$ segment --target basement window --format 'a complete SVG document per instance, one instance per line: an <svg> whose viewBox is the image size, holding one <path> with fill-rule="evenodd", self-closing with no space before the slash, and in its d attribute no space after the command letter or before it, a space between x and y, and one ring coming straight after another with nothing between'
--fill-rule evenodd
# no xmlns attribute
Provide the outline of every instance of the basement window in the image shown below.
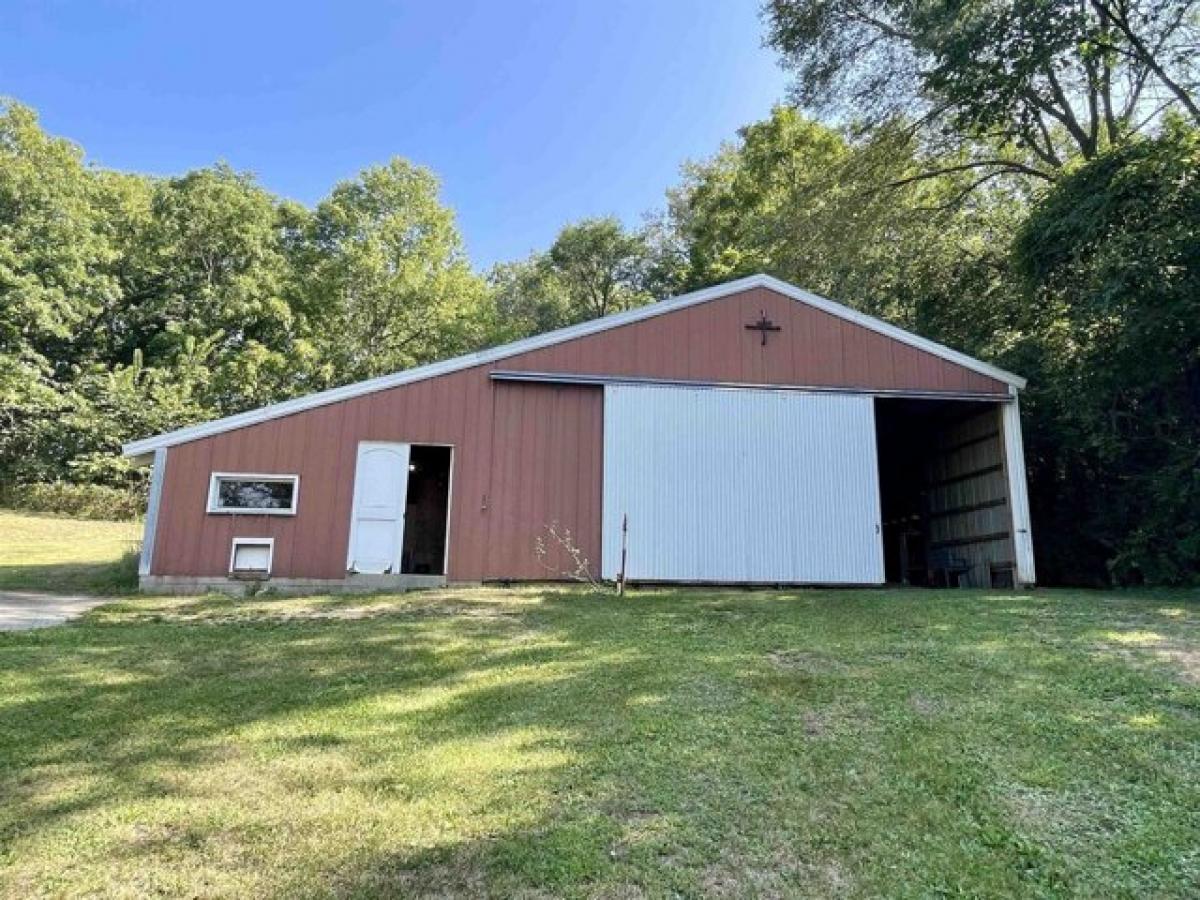
<svg viewBox="0 0 1200 900"><path fill-rule="evenodd" d="M230 576L240 578L266 578L270 576L273 554L273 538L233 538L230 562Z"/></svg>
<svg viewBox="0 0 1200 900"><path fill-rule="evenodd" d="M206 512L217 514L238 514L295 515L297 505L299 475L270 475L227 473L212 473Z"/></svg>

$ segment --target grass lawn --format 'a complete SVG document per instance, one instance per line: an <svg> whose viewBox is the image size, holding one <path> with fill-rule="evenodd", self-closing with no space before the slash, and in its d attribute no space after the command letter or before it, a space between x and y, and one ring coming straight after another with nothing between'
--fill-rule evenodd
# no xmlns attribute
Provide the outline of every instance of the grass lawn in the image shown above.
<svg viewBox="0 0 1200 900"><path fill-rule="evenodd" d="M140 522L97 522L39 515L0 509L0 590L35 590L59 593L95 593L106 594L127 592L136 587L136 560L134 553L142 537Z"/></svg>
<svg viewBox="0 0 1200 900"><path fill-rule="evenodd" d="M763 592L657 591L613 597L533 588L464 590L351 599L142 598L119 601L61 629L0 635L0 894L7 896L685 896L1196 896L1200 877L1200 603L1184 593Z"/></svg>

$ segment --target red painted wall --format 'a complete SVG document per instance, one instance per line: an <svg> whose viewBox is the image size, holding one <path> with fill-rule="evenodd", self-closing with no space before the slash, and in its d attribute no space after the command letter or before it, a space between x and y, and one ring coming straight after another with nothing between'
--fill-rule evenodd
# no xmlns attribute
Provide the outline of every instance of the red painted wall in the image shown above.
<svg viewBox="0 0 1200 900"><path fill-rule="evenodd" d="M571 530L576 542L598 571L600 548L603 394L599 387L493 382L487 373L499 369L773 384L992 393L1005 392L1005 384L768 290L756 289L489 364L325 406L169 448L151 574L159 575L222 576L227 572L232 537L275 537L274 577L333 578L344 577L357 446L363 440L454 445L449 536L449 580L508 579L543 579L553 576L534 555L535 538L551 521ZM298 513L295 517L210 515L205 513L209 476L214 471L300 474ZM763 347L759 333L743 328L762 312L782 328ZM567 566L560 558L551 562L555 570Z"/></svg>

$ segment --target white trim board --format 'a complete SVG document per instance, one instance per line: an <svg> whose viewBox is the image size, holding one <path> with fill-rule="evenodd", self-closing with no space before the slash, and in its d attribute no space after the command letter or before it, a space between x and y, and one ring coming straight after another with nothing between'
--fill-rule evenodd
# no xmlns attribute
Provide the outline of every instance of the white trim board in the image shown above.
<svg viewBox="0 0 1200 900"><path fill-rule="evenodd" d="M1036 584L1036 571L1031 529L1031 516L1028 496L1027 473L1024 455L1019 403L1016 388L1011 388L1012 402L1004 405L1001 414L1005 460L1005 472L1009 488L1016 584L1030 586Z"/></svg>
<svg viewBox="0 0 1200 900"><path fill-rule="evenodd" d="M271 573L273 564L274 537L233 537L231 545L229 575L233 576L241 572L257 574L258 570L236 570L235 566L238 548L242 546L265 546L267 550L267 563L263 574L269 577Z"/></svg>
<svg viewBox="0 0 1200 900"><path fill-rule="evenodd" d="M168 454L167 448L161 447L154 451L146 516L144 524L143 539L139 560L139 576L149 576L152 567L157 528Z"/></svg>
<svg viewBox="0 0 1200 900"><path fill-rule="evenodd" d="M766 288L825 312L1019 389L1025 386L1025 379L888 323L764 274L758 274L517 341L497 347L351 384L131 442L123 446L122 451L126 457L144 458L158 448L172 446L375 392L448 374L626 325L756 288Z"/></svg>
<svg viewBox="0 0 1200 900"><path fill-rule="evenodd" d="M729 382L614 375L592 375L588 374L496 369L488 375L492 381L561 384L604 387L610 385L639 385L720 390L757 390L829 394L849 394L882 397L957 400L979 402L1007 402L1012 399L1011 388L1002 392L989 393L941 390L879 389L868 388L778 383Z"/></svg>
<svg viewBox="0 0 1200 900"><path fill-rule="evenodd" d="M298 506L300 475L291 473L268 474L218 471L210 473L210 479L206 507L206 513L210 515L227 515L250 516L256 515L295 516L298 512ZM217 504L219 485L220 480L235 481L261 481L290 482L293 486L292 502L290 508L242 508L222 507Z"/></svg>

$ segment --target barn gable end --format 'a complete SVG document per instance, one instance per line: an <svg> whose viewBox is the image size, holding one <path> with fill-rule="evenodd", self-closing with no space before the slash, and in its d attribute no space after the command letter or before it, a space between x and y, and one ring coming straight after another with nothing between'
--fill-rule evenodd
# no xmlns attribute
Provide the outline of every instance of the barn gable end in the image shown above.
<svg viewBox="0 0 1200 900"><path fill-rule="evenodd" d="M581 362L592 362L582 355L608 346L624 373L665 367L664 357L674 360L670 367L680 372L681 347L663 347L657 336L695 348L687 351L689 371L711 370L745 374L761 370L777 374L784 372L784 354L762 354L761 367L744 353L756 335L744 331L756 302L769 303L781 317L799 319L789 339L799 354L791 363L793 375L814 375L818 380L809 382L779 377L761 383L825 384L862 389L886 389L884 381L926 385L914 390L966 390L989 393L1024 387L1025 381L1018 376L771 277L756 275L483 351L333 389L132 442L122 448L126 456L147 459L154 450L384 390L481 366L503 368L528 359L541 361L579 353ZM686 329L673 327L684 311L691 311ZM583 340L609 332L618 333L622 339ZM544 357L539 351L577 345ZM631 344L630 325L642 325ZM726 326L729 330L716 337L715 329ZM704 381L745 379L697 378ZM949 387L962 382L976 387Z"/></svg>
<svg viewBox="0 0 1200 900"><path fill-rule="evenodd" d="M563 373L707 383L837 388L857 390L1007 394L1008 383L790 297L771 287L755 287L711 301L492 362L491 370ZM746 327L766 319L777 330L764 332Z"/></svg>

